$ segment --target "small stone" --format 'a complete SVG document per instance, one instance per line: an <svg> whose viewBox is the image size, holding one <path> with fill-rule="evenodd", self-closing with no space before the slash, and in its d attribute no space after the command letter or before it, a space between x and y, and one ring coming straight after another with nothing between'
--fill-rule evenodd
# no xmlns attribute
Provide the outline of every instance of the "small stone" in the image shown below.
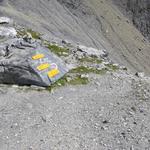
<svg viewBox="0 0 150 150"><path fill-rule="evenodd" d="M18 88L20 86L16 85L12 85L12 88Z"/></svg>
<svg viewBox="0 0 150 150"><path fill-rule="evenodd" d="M41 116L42 121L45 123L47 122L45 117L43 116Z"/></svg>
<svg viewBox="0 0 150 150"><path fill-rule="evenodd" d="M66 78L67 82L69 82L73 79L70 77L68 77Z"/></svg>
<svg viewBox="0 0 150 150"><path fill-rule="evenodd" d="M113 66L119 67L119 64L113 64Z"/></svg>
<svg viewBox="0 0 150 150"><path fill-rule="evenodd" d="M71 45L71 44L68 40L64 40L63 38L62 43L63 44Z"/></svg>
<svg viewBox="0 0 150 150"><path fill-rule="evenodd" d="M19 123L14 123L14 127L15 125L17 128L18 124Z"/></svg>
<svg viewBox="0 0 150 150"><path fill-rule="evenodd" d="M61 86L63 84L59 83L58 82L58 86Z"/></svg>
<svg viewBox="0 0 150 150"><path fill-rule="evenodd" d="M27 32L27 34L23 36L24 41L30 43L31 44L35 42L35 40L33 40L31 33Z"/></svg>
<svg viewBox="0 0 150 150"><path fill-rule="evenodd" d="M67 56L68 54L69 53L63 52L62 54Z"/></svg>
<svg viewBox="0 0 150 150"><path fill-rule="evenodd" d="M121 134L125 139L126 135L123 131Z"/></svg>
<svg viewBox="0 0 150 150"><path fill-rule="evenodd" d="M106 61L102 62L102 64L107 65L111 64L109 63L111 62L104 62Z"/></svg>
<svg viewBox="0 0 150 150"><path fill-rule="evenodd" d="M44 142L43 138L42 140L41 138L40 142Z"/></svg>
<svg viewBox="0 0 150 150"><path fill-rule="evenodd" d="M126 70L128 69L124 66L121 66L120 69L128 71Z"/></svg>
<svg viewBox="0 0 150 150"><path fill-rule="evenodd" d="M105 120L101 123L105 124L110 123L106 120Z"/></svg>
<svg viewBox="0 0 150 150"><path fill-rule="evenodd" d="M136 112L136 108L134 106L132 107L130 108L135 112Z"/></svg>
<svg viewBox="0 0 150 150"><path fill-rule="evenodd" d="M59 97L59 100L62 100L63 98L64 97Z"/></svg>
<svg viewBox="0 0 150 150"><path fill-rule="evenodd" d="M136 72L135 74L136 76L141 78L145 77L145 76L144 72Z"/></svg>
<svg viewBox="0 0 150 150"><path fill-rule="evenodd" d="M82 73L81 78L89 78L89 75L87 74L83 74Z"/></svg>
<svg viewBox="0 0 150 150"><path fill-rule="evenodd" d="M137 50L142 51L142 49L140 48Z"/></svg>
<svg viewBox="0 0 150 150"><path fill-rule="evenodd" d="M99 82L95 82L96 85L99 86L100 86L100 83Z"/></svg>

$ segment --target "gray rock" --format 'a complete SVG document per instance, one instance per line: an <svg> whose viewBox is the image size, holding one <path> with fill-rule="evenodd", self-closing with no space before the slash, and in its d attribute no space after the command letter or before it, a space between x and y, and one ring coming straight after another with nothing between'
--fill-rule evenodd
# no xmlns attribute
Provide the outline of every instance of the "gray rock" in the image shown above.
<svg viewBox="0 0 150 150"><path fill-rule="evenodd" d="M0 56L0 83L10 84L27 85L48 86L52 84L52 83L56 81L64 75L68 70L67 70L65 65L60 58L59 58L53 54L47 49L43 47L39 44L37 43L31 44L26 42L22 39L12 39L14 40L9 40L4 43L0 48L1 55ZM38 54L42 54L43 56L39 59L32 56L37 56ZM44 64L44 66L40 65Z"/></svg>
<svg viewBox="0 0 150 150"><path fill-rule="evenodd" d="M108 56L108 52L107 54L106 50L100 50L90 47L88 47L81 45L78 46L78 51L80 51L88 55L89 56L93 56L102 57L103 58Z"/></svg>
<svg viewBox="0 0 150 150"><path fill-rule="evenodd" d="M144 72L138 72L135 74L137 77L141 77L141 78L145 77L145 76Z"/></svg>
<svg viewBox="0 0 150 150"><path fill-rule="evenodd" d="M0 29L0 37L16 37L17 33L17 31L12 27L5 27L1 26Z"/></svg>
<svg viewBox="0 0 150 150"><path fill-rule="evenodd" d="M149 8L150 4L150 1L148 0L113 0L115 4L117 4L118 7L119 5L120 10L124 12L124 13L133 23L143 34L146 37L150 40L150 14L149 16L150 12Z"/></svg>

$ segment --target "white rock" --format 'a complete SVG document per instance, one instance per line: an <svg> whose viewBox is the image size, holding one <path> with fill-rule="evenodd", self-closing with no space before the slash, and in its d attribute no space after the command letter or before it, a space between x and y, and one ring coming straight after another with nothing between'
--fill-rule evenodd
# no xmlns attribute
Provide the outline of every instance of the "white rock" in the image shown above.
<svg viewBox="0 0 150 150"><path fill-rule="evenodd" d="M82 73L81 78L89 78L89 75L87 74L83 74Z"/></svg>
<svg viewBox="0 0 150 150"><path fill-rule="evenodd" d="M4 24L4 23L8 24L12 22L12 20L10 18L6 17L0 17L0 24Z"/></svg>
<svg viewBox="0 0 150 150"><path fill-rule="evenodd" d="M0 27L0 36L9 37L15 37L17 35L17 31L12 27Z"/></svg>
<svg viewBox="0 0 150 150"><path fill-rule="evenodd" d="M70 70L76 68L76 65L74 64L66 64L66 65L69 71Z"/></svg>
<svg viewBox="0 0 150 150"><path fill-rule="evenodd" d="M107 65L111 64L110 63L110 62L103 61L102 64Z"/></svg>
<svg viewBox="0 0 150 150"><path fill-rule="evenodd" d="M142 78L146 76L145 75L144 72L137 72L136 74L137 76Z"/></svg>
<svg viewBox="0 0 150 150"><path fill-rule="evenodd" d="M20 86L16 85L12 85L12 88L18 88Z"/></svg>
<svg viewBox="0 0 150 150"><path fill-rule="evenodd" d="M91 47L87 47L82 45L78 45L78 50L80 50L88 54L89 56L94 55L99 57L99 56L103 57L107 57L108 56L108 52L107 54L106 50L99 50Z"/></svg>
<svg viewBox="0 0 150 150"><path fill-rule="evenodd" d="M119 64L113 64L113 66L119 67Z"/></svg>
<svg viewBox="0 0 150 150"><path fill-rule="evenodd" d="M35 90L45 90L45 87L40 87L35 85L31 85L30 87Z"/></svg>

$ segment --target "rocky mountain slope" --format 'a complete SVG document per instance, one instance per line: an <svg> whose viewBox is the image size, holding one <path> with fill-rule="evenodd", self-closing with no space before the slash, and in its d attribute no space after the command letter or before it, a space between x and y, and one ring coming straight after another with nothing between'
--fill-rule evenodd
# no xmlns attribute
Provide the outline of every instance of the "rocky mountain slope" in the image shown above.
<svg viewBox="0 0 150 150"><path fill-rule="evenodd" d="M28 0L28 2L24 0L0 0L0 16L6 16L13 19L7 24L8 19L2 21L0 25L0 83L7 82L15 85L10 85L0 84L0 150L52 150L56 149L65 150L112 150L116 149L123 150L133 149L141 150L150 149L150 127L149 123L150 113L150 77L146 76L142 72L149 74L150 56L149 43L142 35L111 1L107 0L54 0ZM65 76L52 85L47 88L32 86L21 86L17 85L19 81L27 83L21 77L30 77L33 81L41 79L30 66L32 66L31 62L26 61L26 57L30 56L35 49L51 53L64 62L69 71ZM21 64L23 71L18 72ZM13 68L7 67L8 62ZM7 76L5 74L6 70Z"/></svg>
<svg viewBox="0 0 150 150"><path fill-rule="evenodd" d="M123 65L125 65L134 71L143 71L147 73L150 73L149 64L150 66L149 57L149 44L144 38L132 25L132 23L119 12L115 5L112 4L112 2L104 0L85 1L85 0L72 1L70 0L66 1L64 0L52 1L42 0L44 1L37 0L35 1L31 0L27 1L29 2L16 0L17 1L8 1L2 0L0 6L1 14L10 16L20 24L37 31L43 33L46 39L51 39L55 38L64 39L68 39L74 42L77 42L90 47L107 50L110 54L111 59Z"/></svg>
<svg viewBox="0 0 150 150"><path fill-rule="evenodd" d="M120 9L126 16L130 18L133 23L143 34L143 35L149 39L150 39L150 1L148 0L114 0L114 3L118 5Z"/></svg>

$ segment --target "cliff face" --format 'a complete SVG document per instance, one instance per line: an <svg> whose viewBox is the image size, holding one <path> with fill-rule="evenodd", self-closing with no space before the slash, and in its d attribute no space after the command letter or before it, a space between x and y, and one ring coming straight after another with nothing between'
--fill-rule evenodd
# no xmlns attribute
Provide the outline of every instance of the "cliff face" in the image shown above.
<svg viewBox="0 0 150 150"><path fill-rule="evenodd" d="M123 11L126 16L130 18L134 25L142 32L145 37L147 37L150 41L150 1L148 0L113 0L115 4L117 4L122 11Z"/></svg>

